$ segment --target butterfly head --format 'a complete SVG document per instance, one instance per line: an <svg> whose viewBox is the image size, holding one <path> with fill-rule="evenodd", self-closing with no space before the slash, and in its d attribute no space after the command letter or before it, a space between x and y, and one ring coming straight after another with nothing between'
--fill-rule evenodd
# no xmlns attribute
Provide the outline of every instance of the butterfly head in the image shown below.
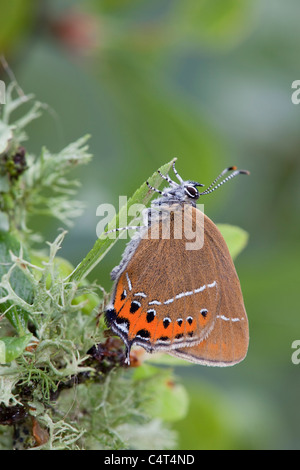
<svg viewBox="0 0 300 470"><path fill-rule="evenodd" d="M184 181L175 169L175 163L173 163L173 170L179 182L179 183L174 182L168 175L166 176L159 172L160 176L169 183L169 188L167 188L163 191L156 190L147 183L149 187L163 196L155 202L156 204L180 202L188 202L195 205L200 196L206 195L214 191L231 179L240 174L251 174L245 170L239 170L234 165L223 170L213 182L209 185L207 189L201 192L198 189L198 187L203 187L203 184L193 181ZM219 181L226 173L230 173L220 181Z"/></svg>
<svg viewBox="0 0 300 470"><path fill-rule="evenodd" d="M195 182L191 181L187 181L183 183L183 191L184 189L185 197L189 200L195 200L199 199L200 195L200 193L197 188L198 185L198 187L202 187L205 185Z"/></svg>

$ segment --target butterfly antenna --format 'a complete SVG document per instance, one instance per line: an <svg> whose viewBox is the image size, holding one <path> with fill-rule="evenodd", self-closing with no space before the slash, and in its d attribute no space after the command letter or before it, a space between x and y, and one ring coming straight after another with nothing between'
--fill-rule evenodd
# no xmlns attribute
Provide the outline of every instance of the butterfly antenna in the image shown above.
<svg viewBox="0 0 300 470"><path fill-rule="evenodd" d="M206 190L200 193L200 195L206 195L213 192L225 183L240 174L245 174L249 175L250 173L249 171L245 170L238 170L236 166L225 168L220 174L211 184ZM230 175L223 179L221 182L216 185L217 181L221 178L228 172L231 172L229 171L234 171Z"/></svg>

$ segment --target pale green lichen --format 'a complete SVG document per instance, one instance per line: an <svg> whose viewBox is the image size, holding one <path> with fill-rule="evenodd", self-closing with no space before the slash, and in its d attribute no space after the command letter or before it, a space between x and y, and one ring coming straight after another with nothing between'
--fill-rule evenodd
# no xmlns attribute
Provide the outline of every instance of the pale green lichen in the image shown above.
<svg viewBox="0 0 300 470"><path fill-rule="evenodd" d="M46 248L41 254L34 251L37 234L30 230L30 216L36 214L50 215L70 225L72 218L79 215L82 205L72 200L78 183L67 178L68 172L75 166L88 163L90 159L85 136L54 155L44 148L38 157L19 146L27 139L25 128L29 122L39 118L44 106L30 95L14 96L18 88L12 84L7 87L7 101L0 114L0 321L0 448L83 449L167 448L175 447L176 437L168 423L170 414L162 409L178 402L178 389L170 387L170 378L174 381L171 370L153 366L149 375L146 364L139 364L139 375L131 368L124 368L124 348L121 340L109 338L110 332L98 312L103 308L107 295L102 287L83 279L110 246L98 244L75 270L68 261L58 256L62 243L67 243L66 232L62 231L52 243L44 243ZM14 122L13 112L31 103L29 109ZM143 186L135 197L149 198L147 187ZM100 343L99 358L90 348ZM161 409L161 420L156 412ZM159 384L159 394L154 392ZM40 235L39 242L46 237Z"/></svg>

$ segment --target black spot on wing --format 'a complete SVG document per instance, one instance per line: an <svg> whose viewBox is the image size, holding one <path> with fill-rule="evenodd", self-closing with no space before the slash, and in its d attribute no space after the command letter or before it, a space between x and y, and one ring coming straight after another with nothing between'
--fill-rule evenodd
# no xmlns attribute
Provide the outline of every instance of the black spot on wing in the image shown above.
<svg viewBox="0 0 300 470"><path fill-rule="evenodd" d="M149 331L145 329L143 329L139 330L136 334L136 337L139 337L143 339L147 339L150 338L150 333Z"/></svg>
<svg viewBox="0 0 300 470"><path fill-rule="evenodd" d="M156 313L154 309L151 309L147 311L146 320L149 324L150 323L154 320Z"/></svg>
<svg viewBox="0 0 300 470"><path fill-rule="evenodd" d="M131 304L130 309L130 313L134 313L141 307L141 303L137 301L132 301Z"/></svg>

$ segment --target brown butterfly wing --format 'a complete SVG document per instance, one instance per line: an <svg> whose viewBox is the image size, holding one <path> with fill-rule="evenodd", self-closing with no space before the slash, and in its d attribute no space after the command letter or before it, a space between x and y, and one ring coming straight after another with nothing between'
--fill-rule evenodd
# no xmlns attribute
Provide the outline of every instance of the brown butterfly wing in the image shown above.
<svg viewBox="0 0 300 470"><path fill-rule="evenodd" d="M249 340L248 322L239 280L227 246L221 234L217 228L209 218L205 216L205 245L213 255L217 267L216 276L220 293L220 302L216 314L216 319L214 327L209 336L198 344L187 348L179 348L170 352L172 355L181 357L187 360L205 365L216 366L228 366L233 365L243 360L247 353Z"/></svg>
<svg viewBox="0 0 300 470"><path fill-rule="evenodd" d="M205 235L204 247L197 250L187 250L187 243L191 242L189 234L187 238L177 238L174 219L171 215L170 230L170 237L166 239L153 239L148 232L148 238L140 241L134 253L118 277L113 297L114 315L112 327L115 332L121 336L127 345L134 343L139 344L149 350L163 349L169 351L176 348L195 345L207 338L214 327L220 302L220 294L215 255L212 244L208 242ZM203 230L204 217L196 218L198 209L185 204L185 210L188 217ZM176 205L176 212L183 215L183 206ZM161 231L162 222L158 222Z"/></svg>

